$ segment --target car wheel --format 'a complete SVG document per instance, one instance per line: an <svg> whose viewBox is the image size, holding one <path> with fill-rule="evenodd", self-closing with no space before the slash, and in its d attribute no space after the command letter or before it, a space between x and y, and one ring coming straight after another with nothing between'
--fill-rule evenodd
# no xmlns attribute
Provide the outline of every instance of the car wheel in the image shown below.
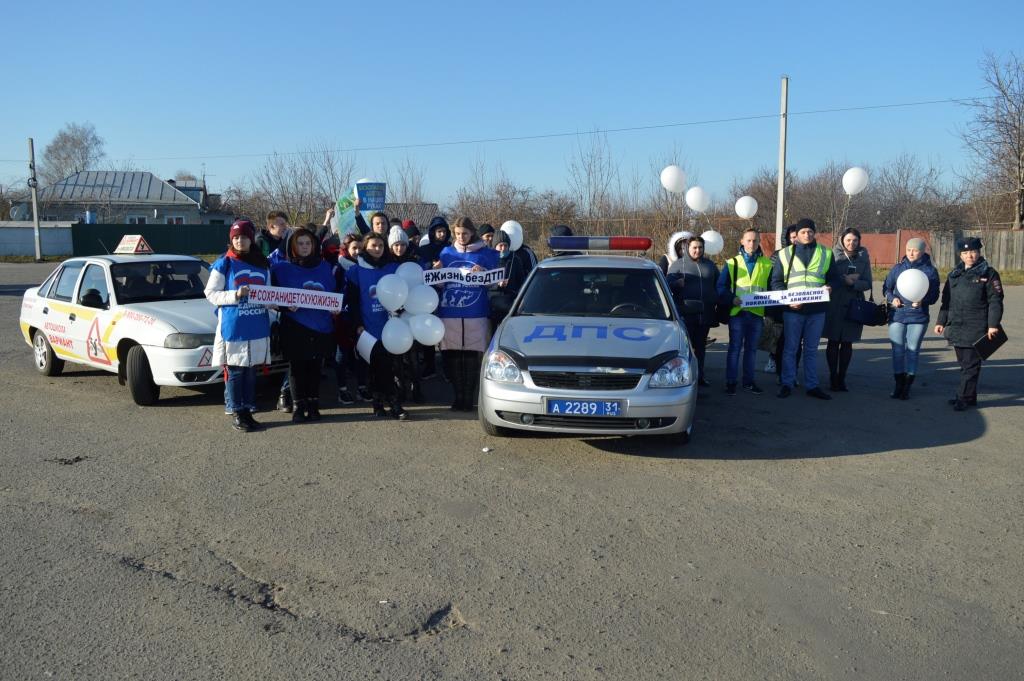
<svg viewBox="0 0 1024 681"><path fill-rule="evenodd" d="M503 428L492 424L484 418L483 410L479 410L479 421L484 433L490 436L499 436L506 437L510 435L509 429Z"/></svg>
<svg viewBox="0 0 1024 681"><path fill-rule="evenodd" d="M37 370L42 374L46 376L58 376L63 370L65 365L65 361L57 357L53 351L45 335L42 331L37 330L34 334L33 339L33 345L35 365Z"/></svg>
<svg viewBox="0 0 1024 681"><path fill-rule="evenodd" d="M135 403L141 406L150 406L156 403L159 398L160 388L154 383L148 359L142 346L135 345L130 348L127 355L126 377L129 390Z"/></svg>

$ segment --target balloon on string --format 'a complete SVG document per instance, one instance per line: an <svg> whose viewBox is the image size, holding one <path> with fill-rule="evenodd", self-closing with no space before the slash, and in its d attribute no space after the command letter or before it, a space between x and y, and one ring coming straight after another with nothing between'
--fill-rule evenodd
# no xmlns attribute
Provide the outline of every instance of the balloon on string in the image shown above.
<svg viewBox="0 0 1024 681"><path fill-rule="evenodd" d="M842 185L845 192L848 196L853 196L862 192L868 186L869 178L866 170L860 167L852 167L845 172L842 179Z"/></svg>
<svg viewBox="0 0 1024 681"><path fill-rule="evenodd" d="M685 200L688 207L692 210L699 213L704 213L710 205L711 199L705 190L699 186L695 186L686 191Z"/></svg>
<svg viewBox="0 0 1024 681"><path fill-rule="evenodd" d="M713 230L708 230L701 235L705 243L705 254L711 256L719 254L724 249L724 240L721 234Z"/></svg>
<svg viewBox="0 0 1024 681"><path fill-rule="evenodd" d="M376 288L376 295L378 300L384 308L391 312L395 312L403 306L406 301L409 291L409 287L405 280L396 274L389 274L382 277L378 282Z"/></svg>
<svg viewBox="0 0 1024 681"><path fill-rule="evenodd" d="M668 191L672 193L680 194L684 192L686 187L686 175L682 168L677 165L669 165L662 170L660 174L660 180L663 187Z"/></svg>
<svg viewBox="0 0 1024 681"><path fill-rule="evenodd" d="M898 276L896 283L897 290L903 297L912 302L920 302L924 298L928 291L929 285L928 277L920 269L907 269Z"/></svg>
<svg viewBox="0 0 1024 681"><path fill-rule="evenodd" d="M445 329L442 321L434 315L430 314L417 314L409 318L409 323L413 336L417 342L428 347L436 345L441 341L444 336Z"/></svg>
<svg viewBox="0 0 1024 681"><path fill-rule="evenodd" d="M409 285L410 289L423 283L423 269L415 262L408 261L401 264L396 271L396 274L405 281Z"/></svg>
<svg viewBox="0 0 1024 681"><path fill-rule="evenodd" d="M432 313L437 307L439 302L439 297L437 291L432 287L421 283L411 288L405 302L405 310L413 315L426 314Z"/></svg>
<svg viewBox="0 0 1024 681"><path fill-rule="evenodd" d="M516 251L522 246L524 238L524 233L521 224L513 220L508 220L501 225L500 230L508 234L510 242L509 247L511 251Z"/></svg>
<svg viewBox="0 0 1024 681"><path fill-rule="evenodd" d="M381 337L381 341L385 349L390 353L398 355L403 354L411 349L414 339L410 326L406 320L398 317L392 317L386 323L382 331Z"/></svg>
<svg viewBox="0 0 1024 681"><path fill-rule="evenodd" d="M742 196L735 202L735 212L740 218L748 220L753 218L756 214L758 209L757 201L751 196Z"/></svg>

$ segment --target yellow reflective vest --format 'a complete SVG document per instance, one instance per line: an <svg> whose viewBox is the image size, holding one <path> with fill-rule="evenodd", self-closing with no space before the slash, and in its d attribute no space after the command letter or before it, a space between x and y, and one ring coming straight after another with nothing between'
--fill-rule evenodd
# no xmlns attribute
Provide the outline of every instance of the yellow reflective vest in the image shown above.
<svg viewBox="0 0 1024 681"><path fill-rule="evenodd" d="M832 260L832 251L817 243L814 254L809 265L805 266L800 259L794 257L794 246L790 245L780 253L780 262L782 266L784 278L787 283L787 289L818 288L823 287L826 283L826 275Z"/></svg>
<svg viewBox="0 0 1024 681"><path fill-rule="evenodd" d="M766 291L768 287L772 266L771 260L763 255L757 258L752 272L748 272L744 257L740 254L726 262L729 274L730 286L734 293L734 297L740 298L744 295ZM739 306L732 306L730 316L736 316L744 309L759 316L764 316L764 307L757 307L743 308Z"/></svg>

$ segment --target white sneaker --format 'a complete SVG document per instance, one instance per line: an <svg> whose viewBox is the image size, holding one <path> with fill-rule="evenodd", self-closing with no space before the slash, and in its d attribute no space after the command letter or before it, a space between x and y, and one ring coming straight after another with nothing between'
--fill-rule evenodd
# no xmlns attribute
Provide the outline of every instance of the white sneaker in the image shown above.
<svg viewBox="0 0 1024 681"><path fill-rule="evenodd" d="M774 359L769 356L764 368L764 373L776 373L776 364Z"/></svg>

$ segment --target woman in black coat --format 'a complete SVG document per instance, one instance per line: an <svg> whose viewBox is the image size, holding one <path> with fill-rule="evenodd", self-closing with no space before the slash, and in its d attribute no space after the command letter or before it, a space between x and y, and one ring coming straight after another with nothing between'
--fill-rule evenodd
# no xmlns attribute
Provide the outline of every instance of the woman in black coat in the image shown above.
<svg viewBox="0 0 1024 681"><path fill-rule="evenodd" d="M719 273L715 264L704 256L704 239L700 236L693 236L688 243L686 252L670 266L667 280L678 310L682 310L684 301L695 300L702 302L702 312L682 316L698 361L699 375L699 384L702 388L711 386L704 373L707 334L709 329L717 325L715 310L718 296L716 287Z"/></svg>
<svg viewBox="0 0 1024 681"><path fill-rule="evenodd" d="M998 272L989 265L980 253L982 246L980 238L961 238L958 243L961 262L949 273L942 292L941 304L935 332L947 338L954 349L961 368L961 376L957 395L949 401L956 412L977 404L977 388L982 359L973 344L986 335L990 340L998 333L1003 310L1003 289Z"/></svg>

